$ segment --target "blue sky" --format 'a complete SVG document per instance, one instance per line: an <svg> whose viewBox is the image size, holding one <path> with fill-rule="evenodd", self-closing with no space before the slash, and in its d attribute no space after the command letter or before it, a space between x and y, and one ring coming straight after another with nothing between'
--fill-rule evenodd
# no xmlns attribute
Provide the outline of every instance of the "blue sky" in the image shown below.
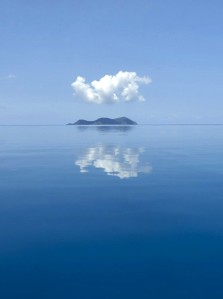
<svg viewBox="0 0 223 299"><path fill-rule="evenodd" d="M112 117L127 116L141 123L223 123L223 87L222 83L223 65L223 20L222 16L223 4L221 0L204 1L198 0L130 0L96 1L84 0L66 0L62 1L46 0L33 1L25 0L0 0L0 124L62 124L82 118L93 119L102 116ZM153 83L140 86L140 92L147 101L133 101L128 103L106 104L90 104L73 95L71 84L79 76L86 78L87 83L107 75L115 75L120 71L136 72L138 76L150 76Z"/></svg>

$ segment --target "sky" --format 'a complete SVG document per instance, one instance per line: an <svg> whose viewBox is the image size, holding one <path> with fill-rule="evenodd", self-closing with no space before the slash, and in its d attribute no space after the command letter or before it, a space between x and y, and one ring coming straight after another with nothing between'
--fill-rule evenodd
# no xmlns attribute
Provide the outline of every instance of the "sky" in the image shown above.
<svg viewBox="0 0 223 299"><path fill-rule="evenodd" d="M223 61L222 57L223 49L223 0L115 0L111 1L91 0L40 0L36 1L24 0L0 0L0 125L21 124L65 124L81 118L91 120L101 117L115 117L126 116L142 124L207 123L223 123Z"/></svg>

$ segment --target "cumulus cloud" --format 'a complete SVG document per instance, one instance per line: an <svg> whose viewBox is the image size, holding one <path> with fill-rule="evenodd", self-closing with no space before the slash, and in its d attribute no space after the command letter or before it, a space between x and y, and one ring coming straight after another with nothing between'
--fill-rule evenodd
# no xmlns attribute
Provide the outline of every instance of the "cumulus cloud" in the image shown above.
<svg viewBox="0 0 223 299"><path fill-rule="evenodd" d="M100 144L94 147L89 147L84 154L75 161L75 165L80 166L80 173L85 173L89 171L93 167L103 169L107 175L119 177L121 179L126 179L130 178L137 177L139 173L151 173L153 168L149 165L142 165L140 162L140 156L144 150L143 148L122 148L118 146L112 146Z"/></svg>
<svg viewBox="0 0 223 299"><path fill-rule="evenodd" d="M139 86L142 84L147 84L151 83L151 79L148 77L140 77L134 72L120 71L115 75L106 75L99 80L95 80L90 83L86 83L86 79L84 77L78 76L74 82L71 85L74 91L75 96L87 102L99 104L108 103L128 102L133 101L145 101L144 97L139 93Z"/></svg>

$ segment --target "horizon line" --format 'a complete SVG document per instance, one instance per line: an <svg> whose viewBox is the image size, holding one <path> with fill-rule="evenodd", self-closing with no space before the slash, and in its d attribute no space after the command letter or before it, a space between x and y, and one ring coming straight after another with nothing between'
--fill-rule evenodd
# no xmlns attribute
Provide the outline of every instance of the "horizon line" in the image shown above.
<svg viewBox="0 0 223 299"><path fill-rule="evenodd" d="M130 126L134 127L141 126L222 126L223 124L223 123L173 123L175 124L162 123L158 124L154 123L141 123L143 124L131 125L126 124L114 125L68 125L71 126ZM0 126L39 126L66 126L69 124L0 124Z"/></svg>

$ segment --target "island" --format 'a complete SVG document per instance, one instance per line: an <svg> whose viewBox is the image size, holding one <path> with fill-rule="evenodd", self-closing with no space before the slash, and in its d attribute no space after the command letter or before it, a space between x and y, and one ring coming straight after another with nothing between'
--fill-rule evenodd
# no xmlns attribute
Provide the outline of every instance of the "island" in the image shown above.
<svg viewBox="0 0 223 299"><path fill-rule="evenodd" d="M113 119L109 118L108 118L102 117L104 118L98 118L97 120L91 121L81 119L77 121L74 123L69 123L66 125L81 125L79 126L86 125L97 125L95 126L102 125L102 126L109 125L129 125L137 125L137 123L130 119L126 117L121 117Z"/></svg>

